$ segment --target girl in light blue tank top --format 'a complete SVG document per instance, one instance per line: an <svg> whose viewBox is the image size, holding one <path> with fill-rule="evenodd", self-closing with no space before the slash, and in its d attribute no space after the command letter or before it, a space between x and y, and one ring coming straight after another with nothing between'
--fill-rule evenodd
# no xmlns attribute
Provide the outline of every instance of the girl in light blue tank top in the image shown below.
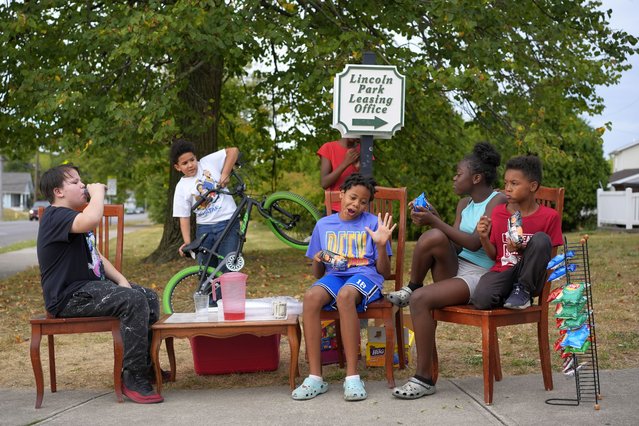
<svg viewBox="0 0 639 426"><path fill-rule="evenodd" d="M489 201L499 194L496 190L483 201L479 202L474 202L471 198L468 204L461 213L461 220L459 230L471 234L475 231L476 226L481 216L485 215L486 206L488 205ZM464 247L458 257L465 259L474 264L482 267L488 269L493 266L494 260L489 258L483 248L476 251L472 251Z"/></svg>
<svg viewBox="0 0 639 426"><path fill-rule="evenodd" d="M490 214L495 205L506 202L506 197L493 189L493 185L496 180L500 156L489 143L480 143L475 145L473 152L457 164L457 174L452 178L455 194L469 196L460 200L457 207L455 222L452 226L443 222L436 212L418 208L410 214L414 223L431 228L421 235L415 247L411 267L410 282L400 290L386 295L387 299L398 306L405 306L409 303L416 340L418 359L415 374L403 386L395 387L392 392L394 396L403 399L414 399L435 393L435 386L431 376L436 327L432 314L433 310L447 306L468 303L471 293L479 278L493 263L482 249L476 227L481 216ZM424 287L423 282L428 272L432 275L433 283Z"/></svg>

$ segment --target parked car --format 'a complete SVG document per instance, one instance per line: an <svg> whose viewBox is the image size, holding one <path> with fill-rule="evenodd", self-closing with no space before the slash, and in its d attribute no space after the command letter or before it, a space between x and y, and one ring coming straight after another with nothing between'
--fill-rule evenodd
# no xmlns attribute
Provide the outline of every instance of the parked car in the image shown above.
<svg viewBox="0 0 639 426"><path fill-rule="evenodd" d="M142 207L126 207L125 209L125 213L128 214L139 214L144 213L144 208Z"/></svg>
<svg viewBox="0 0 639 426"><path fill-rule="evenodd" d="M41 201L35 201L32 207L29 211L29 219L30 221L35 220L39 220L39 215L38 217L39 208L41 207L45 208L49 206L50 204L48 201L45 200Z"/></svg>

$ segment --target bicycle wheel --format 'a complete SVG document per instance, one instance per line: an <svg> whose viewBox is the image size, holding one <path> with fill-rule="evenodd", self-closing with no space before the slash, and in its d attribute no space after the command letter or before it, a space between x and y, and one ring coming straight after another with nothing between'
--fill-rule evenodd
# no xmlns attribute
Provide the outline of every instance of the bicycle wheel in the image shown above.
<svg viewBox="0 0 639 426"><path fill-rule="evenodd" d="M169 281L163 292L162 301L162 305L164 313L169 314L176 312L194 312L194 305L193 294L198 290L200 281L200 267L196 265L184 269L175 274ZM209 267L206 274L211 274L215 268ZM218 271L218 276L221 274Z"/></svg>
<svg viewBox="0 0 639 426"><path fill-rule="evenodd" d="M269 227L278 238L291 247L303 250L307 248L314 228L317 220L321 218L321 214L315 206L308 200L296 194L289 192L276 192L267 197L264 203L264 207L269 213L270 217L267 223Z"/></svg>

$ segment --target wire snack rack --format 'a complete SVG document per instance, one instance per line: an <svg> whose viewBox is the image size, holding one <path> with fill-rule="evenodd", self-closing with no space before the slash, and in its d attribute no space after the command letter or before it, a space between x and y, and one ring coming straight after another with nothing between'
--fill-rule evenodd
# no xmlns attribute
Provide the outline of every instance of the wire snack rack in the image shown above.
<svg viewBox="0 0 639 426"><path fill-rule="evenodd" d="M585 300L585 307L581 315L585 315L585 322L579 326L587 325L589 333L585 343L586 348L582 351L578 350L572 352L562 349L563 371L564 375L574 377L576 389L576 398L552 398L545 401L549 405L567 405L576 406L583 402L592 402L596 411L600 408L599 403L601 396L597 349L596 328L592 292L593 283L591 279L588 246L588 236L584 235L578 243L569 244L564 237L564 251L565 283L561 286L562 290L570 286L574 287L583 286L583 296ZM560 319L557 326L561 324Z"/></svg>

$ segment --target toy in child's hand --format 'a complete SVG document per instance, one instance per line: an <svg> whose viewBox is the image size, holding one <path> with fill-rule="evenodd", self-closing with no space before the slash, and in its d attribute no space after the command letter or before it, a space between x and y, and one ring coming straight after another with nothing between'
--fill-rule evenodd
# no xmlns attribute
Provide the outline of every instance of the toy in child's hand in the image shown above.
<svg viewBox="0 0 639 426"><path fill-rule="evenodd" d="M524 240L522 224L522 220L520 211L515 211L515 213L509 217L508 222L508 236L512 243L517 246L521 246L523 244Z"/></svg>
<svg viewBox="0 0 639 426"><path fill-rule="evenodd" d="M414 200L413 205L413 210L417 212L417 207L423 207L428 210L430 211L434 210L432 206L428 201L426 197L424 192L423 192Z"/></svg>
<svg viewBox="0 0 639 426"><path fill-rule="evenodd" d="M328 250L320 250L319 257L324 264L329 265L334 269L339 271L343 271L347 269L348 263L348 259L343 256Z"/></svg>

